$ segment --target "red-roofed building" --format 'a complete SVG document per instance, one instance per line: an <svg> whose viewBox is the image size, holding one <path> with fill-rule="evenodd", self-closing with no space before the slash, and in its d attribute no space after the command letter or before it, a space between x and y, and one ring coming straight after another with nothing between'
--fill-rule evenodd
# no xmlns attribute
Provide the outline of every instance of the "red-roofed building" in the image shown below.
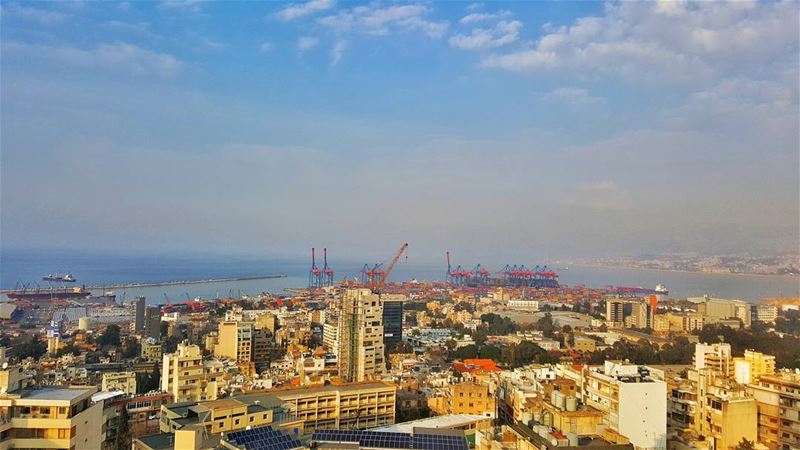
<svg viewBox="0 0 800 450"><path fill-rule="evenodd" d="M500 372L501 370L492 359L466 359L462 362L457 362L453 364L453 368L459 372L464 373L469 373L471 374L485 372Z"/></svg>

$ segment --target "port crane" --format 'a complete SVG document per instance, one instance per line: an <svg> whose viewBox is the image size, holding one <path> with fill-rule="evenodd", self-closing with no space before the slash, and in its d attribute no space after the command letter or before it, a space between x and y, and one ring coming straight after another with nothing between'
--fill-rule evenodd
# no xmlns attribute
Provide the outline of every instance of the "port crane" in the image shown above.
<svg viewBox="0 0 800 450"><path fill-rule="evenodd" d="M396 253L387 267L383 272L382 270L379 277L377 280L374 278L370 279L368 286L374 294L380 294L380 291L394 267L397 262L406 250L408 246L408 243L404 243Z"/></svg>

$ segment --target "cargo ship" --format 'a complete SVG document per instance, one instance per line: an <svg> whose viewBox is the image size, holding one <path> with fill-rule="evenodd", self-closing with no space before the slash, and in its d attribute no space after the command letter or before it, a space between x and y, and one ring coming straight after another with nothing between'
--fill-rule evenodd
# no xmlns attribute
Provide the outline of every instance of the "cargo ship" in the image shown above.
<svg viewBox="0 0 800 450"><path fill-rule="evenodd" d="M49 274L42 277L42 280L50 282L63 282L72 283L77 281L69 272L65 274Z"/></svg>
<svg viewBox="0 0 800 450"><path fill-rule="evenodd" d="M42 301L54 299L83 299L90 296L90 292L82 286L71 288L39 288L41 287L16 289L5 293L10 300Z"/></svg>

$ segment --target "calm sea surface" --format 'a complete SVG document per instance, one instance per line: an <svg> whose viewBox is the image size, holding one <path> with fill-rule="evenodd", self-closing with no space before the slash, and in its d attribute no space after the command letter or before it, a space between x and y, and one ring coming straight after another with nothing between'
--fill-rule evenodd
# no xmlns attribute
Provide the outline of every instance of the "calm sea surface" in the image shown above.
<svg viewBox="0 0 800 450"><path fill-rule="evenodd" d="M141 295L147 297L149 303L179 302L195 297L213 298L244 294L254 295L262 292L279 293L288 288L301 288L307 285L308 264L305 260L201 257L88 254L59 251L52 252L3 250L0 254L0 286L11 289L19 282L36 282L44 286L40 276L48 273L71 272L82 283L89 285L217 278L277 274L286 274L285 278L141 288L115 289L118 299L129 299ZM556 267L560 275L560 282L568 285L583 284L590 287L602 287L609 285L653 287L660 283L667 286L673 299L706 294L726 298L738 298L757 302L766 297L783 296L800 296L800 279L787 277L706 274L626 269L594 268L572 266L568 269ZM410 264L400 261L390 278L397 280L416 278L420 280L440 280L444 278L445 268ZM337 281L344 277L355 277L360 270L362 264L333 262Z"/></svg>

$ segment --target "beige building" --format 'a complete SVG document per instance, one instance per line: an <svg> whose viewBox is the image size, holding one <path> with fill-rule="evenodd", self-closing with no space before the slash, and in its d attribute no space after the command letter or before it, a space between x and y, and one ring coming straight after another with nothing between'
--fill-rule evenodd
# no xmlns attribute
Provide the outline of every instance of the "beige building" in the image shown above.
<svg viewBox="0 0 800 450"><path fill-rule="evenodd" d="M20 367L12 366L0 371L0 417L0 450L13 449L99 449L104 438L102 429L103 417L102 404L93 404L90 399L96 391L96 387L84 388L47 388L33 389L23 388L27 382Z"/></svg>
<svg viewBox="0 0 800 450"><path fill-rule="evenodd" d="M175 353L163 355L162 378L162 390L171 394L175 402L213 400L218 397L220 387L223 382L223 373L221 365L208 363L204 363L201 351L198 346L184 342L179 344Z"/></svg>
<svg viewBox="0 0 800 450"><path fill-rule="evenodd" d="M152 338L142 339L141 346L141 357L146 360L153 361L160 361L163 355L162 344L157 340Z"/></svg>
<svg viewBox="0 0 800 450"><path fill-rule="evenodd" d="M257 328L255 322L229 321L219 322L217 342L214 348L214 356L232 359L241 362L246 362L263 363L267 361L268 355L269 340L267 334L261 329Z"/></svg>
<svg viewBox="0 0 800 450"><path fill-rule="evenodd" d="M705 317L701 314L695 313L688 313L684 318L683 327L684 331L691 332L699 330L702 330L706 323Z"/></svg>
<svg viewBox="0 0 800 450"><path fill-rule="evenodd" d="M104 373L102 377L102 390L105 391L120 390L130 395L135 395L137 392L136 372L125 371L127 372L114 372Z"/></svg>
<svg viewBox="0 0 800 450"><path fill-rule="evenodd" d="M695 371L699 371L703 369L710 369L717 377L733 379L735 372L734 360L731 353L731 348L730 344L724 343L716 343L712 344L698 343L695 347L695 353L693 356L693 366Z"/></svg>
<svg viewBox="0 0 800 450"><path fill-rule="evenodd" d="M736 383L731 379L720 378L715 371L706 368L699 371L689 370L689 379L695 383L698 400L695 405L694 426L693 430L713 448L717 450L733 450L744 439L756 442L758 433L758 407L755 399L746 391L745 387Z"/></svg>
<svg viewBox="0 0 800 450"><path fill-rule="evenodd" d="M626 326L631 327L639 328L641 329L652 328L652 320L649 303L641 302L633 302L631 305L631 314L627 317L625 319Z"/></svg>
<svg viewBox="0 0 800 450"><path fill-rule="evenodd" d="M472 415L488 417L496 417L496 405L494 397L490 393L488 384L476 382L462 382L464 383L454 384L447 389L444 396L430 398L428 402L429 408L438 415L459 414Z"/></svg>
<svg viewBox="0 0 800 450"><path fill-rule="evenodd" d="M369 383L354 383L287 389L280 389L241 395L215 401L200 402L193 405L181 404L165 405L162 409L162 431L167 432L177 430L186 426L200 423L211 433L267 424L271 424L304 433L311 433L316 429L362 429L393 424L395 420L396 386L389 383L373 382Z"/></svg>
<svg viewBox="0 0 800 450"><path fill-rule="evenodd" d="M751 305L741 300L733 300L714 298L708 296L689 298L687 300L697 304L697 312L705 318L705 323L714 323L722 321L725 319L740 319L745 327L749 327L751 323Z"/></svg>
<svg viewBox="0 0 800 450"><path fill-rule="evenodd" d="M184 428L196 425L203 426L208 434L213 434L272 424L274 417L274 410L258 405L251 405L234 398L228 398L201 402L190 405L184 404L166 404L161 406L161 417L160 428L162 432L175 432Z"/></svg>
<svg viewBox="0 0 800 450"><path fill-rule="evenodd" d="M752 384L747 387L758 402L758 441L766 445L772 450L787 450L800 448L800 374L788 371L782 371L772 375L761 376L758 384Z"/></svg>
<svg viewBox="0 0 800 450"><path fill-rule="evenodd" d="M593 352L596 350L597 342L593 339L583 336L575 336L574 339L573 349L580 352Z"/></svg>
<svg viewBox="0 0 800 450"><path fill-rule="evenodd" d="M767 355L753 350L745 350L743 357L738 357L734 358L734 366L735 378L737 382L743 384L758 383L761 376L770 375L775 374L775 357L771 355Z"/></svg>
<svg viewBox="0 0 800 450"><path fill-rule="evenodd" d="M339 350L338 354L339 376L348 381L363 381L375 378L385 372L384 347L384 330L382 321L383 311L381 297L368 289L348 289L344 293L341 303L338 332Z"/></svg>
<svg viewBox="0 0 800 450"><path fill-rule="evenodd" d="M291 415L303 421L305 431L309 433L317 429L364 429L395 423L396 386L390 383L378 382L365 382L363 383L351 383L275 391L274 396L281 400Z"/></svg>

